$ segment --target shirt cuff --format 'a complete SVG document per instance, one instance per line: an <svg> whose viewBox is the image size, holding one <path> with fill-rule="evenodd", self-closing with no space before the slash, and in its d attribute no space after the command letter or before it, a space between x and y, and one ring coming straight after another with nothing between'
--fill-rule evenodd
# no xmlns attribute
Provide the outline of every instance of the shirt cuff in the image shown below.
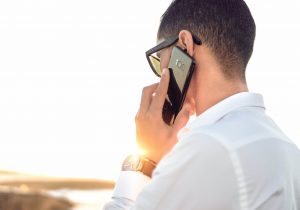
<svg viewBox="0 0 300 210"><path fill-rule="evenodd" d="M114 189L113 195L113 199L114 197L121 198L126 198L135 201L137 197L140 192L144 187L146 185L151 181L151 177L146 176L140 172L132 171L121 171L121 173Z"/></svg>

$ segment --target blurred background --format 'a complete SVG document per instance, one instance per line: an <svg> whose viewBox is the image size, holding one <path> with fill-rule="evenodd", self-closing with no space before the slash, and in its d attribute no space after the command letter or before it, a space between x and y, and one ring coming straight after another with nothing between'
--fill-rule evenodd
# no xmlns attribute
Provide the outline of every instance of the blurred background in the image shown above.
<svg viewBox="0 0 300 210"><path fill-rule="evenodd" d="M158 81L150 69L144 53L156 44L156 33L160 18L171 1L167 0L137 1L55 0L13 0L0 2L0 171L0 184L20 188L21 192L26 192L32 187L49 189L52 194L59 195L81 202L94 203L99 207L110 198L113 181L117 179L122 161L128 154L136 151L134 117L139 106L141 91L144 86ZM257 36L253 55L247 70L248 84L251 92L261 92L264 96L267 112L289 137L299 146L300 142L300 130L297 121L300 115L300 100L299 96L300 82L300 2L296 0L281 1L277 0L251 1L246 1L255 19L257 27ZM44 186L50 180L56 187ZM39 185L35 185L33 180L38 181ZM52 181L52 177L60 178Z"/></svg>

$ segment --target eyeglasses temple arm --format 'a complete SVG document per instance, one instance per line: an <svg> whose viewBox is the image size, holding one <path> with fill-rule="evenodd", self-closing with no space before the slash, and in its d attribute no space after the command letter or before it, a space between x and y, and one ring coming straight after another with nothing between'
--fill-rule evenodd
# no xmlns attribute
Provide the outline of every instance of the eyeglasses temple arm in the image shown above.
<svg viewBox="0 0 300 210"><path fill-rule="evenodd" d="M146 52L146 55L149 55L154 53L164 48L168 47L172 45L178 41L178 35L177 35L173 37L171 37L169 38L164 41L160 44L151 49Z"/></svg>

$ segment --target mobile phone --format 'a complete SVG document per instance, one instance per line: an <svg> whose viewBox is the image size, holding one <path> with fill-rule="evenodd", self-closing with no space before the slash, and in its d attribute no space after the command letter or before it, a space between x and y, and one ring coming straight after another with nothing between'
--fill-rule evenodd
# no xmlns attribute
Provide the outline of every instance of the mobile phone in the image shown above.
<svg viewBox="0 0 300 210"><path fill-rule="evenodd" d="M170 78L168 90L166 99L164 103L162 116L164 121L168 124L173 124L178 114L182 108L191 79L194 71L195 65L195 60L186 52L179 47L175 46L172 51L168 67L170 72Z"/></svg>

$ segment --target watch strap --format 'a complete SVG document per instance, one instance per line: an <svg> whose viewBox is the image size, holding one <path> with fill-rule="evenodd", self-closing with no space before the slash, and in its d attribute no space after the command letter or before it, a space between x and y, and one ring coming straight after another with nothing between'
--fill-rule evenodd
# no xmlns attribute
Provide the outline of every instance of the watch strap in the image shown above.
<svg viewBox="0 0 300 210"><path fill-rule="evenodd" d="M142 166L140 170L142 173L149 177L152 177L152 173L156 167L156 163L153 161L145 157L141 157L141 161L143 161Z"/></svg>

